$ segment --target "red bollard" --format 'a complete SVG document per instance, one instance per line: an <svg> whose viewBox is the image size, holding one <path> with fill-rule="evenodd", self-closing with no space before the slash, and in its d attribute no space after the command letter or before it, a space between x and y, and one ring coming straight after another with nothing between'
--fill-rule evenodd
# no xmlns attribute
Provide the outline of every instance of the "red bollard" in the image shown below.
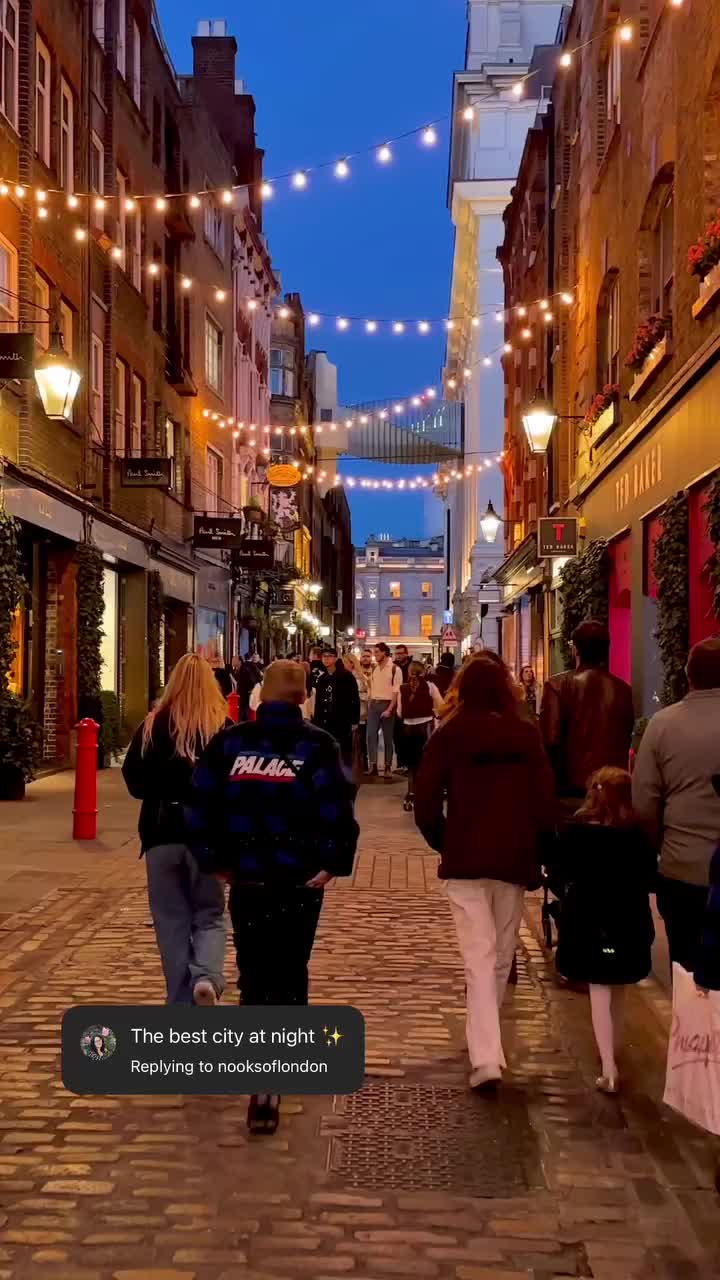
<svg viewBox="0 0 720 1280"><path fill-rule="evenodd" d="M97 746L98 724L90 718L85 718L77 724L77 746L76 769L73 821L73 839L80 840L96 839L97 827Z"/></svg>
<svg viewBox="0 0 720 1280"><path fill-rule="evenodd" d="M236 724L239 722L239 715L240 699L237 692L231 692L227 697L228 713L229 719Z"/></svg>

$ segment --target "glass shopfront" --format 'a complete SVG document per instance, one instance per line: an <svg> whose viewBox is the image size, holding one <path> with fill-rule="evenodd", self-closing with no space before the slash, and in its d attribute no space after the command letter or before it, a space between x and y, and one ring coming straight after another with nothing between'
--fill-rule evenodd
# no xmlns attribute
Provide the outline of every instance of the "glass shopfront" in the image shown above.
<svg viewBox="0 0 720 1280"><path fill-rule="evenodd" d="M119 693L119 573L106 565L103 571L104 611L102 625L103 633L101 644L102 667L101 672L101 690Z"/></svg>
<svg viewBox="0 0 720 1280"><path fill-rule="evenodd" d="M195 638L195 651L211 662L218 659L222 662L226 662L226 613L202 608L197 608L196 613Z"/></svg>

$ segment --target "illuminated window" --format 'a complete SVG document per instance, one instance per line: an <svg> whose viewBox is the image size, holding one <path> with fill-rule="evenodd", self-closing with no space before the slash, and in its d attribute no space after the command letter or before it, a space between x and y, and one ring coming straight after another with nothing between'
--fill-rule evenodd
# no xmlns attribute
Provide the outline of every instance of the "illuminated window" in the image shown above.
<svg viewBox="0 0 720 1280"><path fill-rule="evenodd" d="M428 638L432 635L433 625L433 614L422 614L420 618L420 632L423 637Z"/></svg>
<svg viewBox="0 0 720 1280"><path fill-rule="evenodd" d="M398 613L391 613L388 615L389 629L389 635L394 638L400 637L401 631L401 615Z"/></svg>
<svg viewBox="0 0 720 1280"><path fill-rule="evenodd" d="M401 594L400 583L398 582L391 582L389 586L390 594L390 598L395 600L400 599Z"/></svg>
<svg viewBox="0 0 720 1280"><path fill-rule="evenodd" d="M421 583L421 594L424 599L428 599L432 598L432 584L426 581Z"/></svg>

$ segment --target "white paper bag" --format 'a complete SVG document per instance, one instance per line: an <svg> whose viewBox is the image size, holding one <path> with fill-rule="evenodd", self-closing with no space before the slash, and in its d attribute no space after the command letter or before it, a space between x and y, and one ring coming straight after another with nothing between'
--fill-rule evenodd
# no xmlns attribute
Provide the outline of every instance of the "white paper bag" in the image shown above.
<svg viewBox="0 0 720 1280"><path fill-rule="evenodd" d="M664 1101L692 1123L713 1134L720 1135L720 992L710 992L707 998L698 993L692 976L677 964L673 964L673 1008Z"/></svg>

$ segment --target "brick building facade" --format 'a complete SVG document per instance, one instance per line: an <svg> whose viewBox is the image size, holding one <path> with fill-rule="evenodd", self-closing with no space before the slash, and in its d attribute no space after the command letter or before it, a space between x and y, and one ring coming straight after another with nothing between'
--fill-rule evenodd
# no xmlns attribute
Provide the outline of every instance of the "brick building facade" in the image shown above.
<svg viewBox="0 0 720 1280"><path fill-rule="evenodd" d="M192 551L192 512L228 515L243 505L258 476L248 423L268 423L270 316L277 285L263 238L260 187L263 154L255 145L253 100L235 79L236 43L221 23L201 23L193 42L193 75L176 76L148 0L95 0L83 10L65 0L8 0L4 13L5 70L0 110L0 313L5 326L33 330L38 348L47 348L52 319L83 376L70 423L47 420L31 382L7 383L0 406L0 439L6 507L21 520L28 598L15 623L18 651L13 686L29 698L45 728L45 758L65 759L77 711L75 657L75 546L89 537L104 556L103 687L117 693L125 722L136 724L148 706L148 582L154 571L163 591L161 669L166 670L189 646L226 659L236 638L229 572L216 554ZM127 458L169 458L170 487L130 488L122 478Z"/></svg>
<svg viewBox="0 0 720 1280"><path fill-rule="evenodd" d="M567 66L558 66L552 92L553 124L543 243L549 264L547 291L528 277L524 299L508 287L507 305L515 306L507 340L522 348L521 326L529 325L535 335L544 327L539 305L521 319L516 304L536 302L545 291L554 295L551 363L523 382L522 396L543 389L559 416L545 463L543 509L579 513L585 543L605 539L609 546L609 613L613 670L633 682L638 712L650 713L661 697L662 678L654 635L658 619L658 591L653 570L654 545L667 517L667 500L680 493L687 524L687 643L716 630L707 560L713 553L704 505L720 464L715 412L720 381L720 332L717 283L707 264L705 283L688 271L688 252L720 205L717 141L720 118L720 31L712 0L677 7L666 0L631 0L621 8L613 1L577 0L566 14L563 49ZM546 653L557 616L550 567L538 571L548 593ZM530 146L518 189L516 215L535 160ZM521 428L518 414L510 417L509 434L514 448ZM526 493L521 502L528 531L534 494ZM573 298L568 307L560 299L564 292ZM506 238L505 262L512 245Z"/></svg>

